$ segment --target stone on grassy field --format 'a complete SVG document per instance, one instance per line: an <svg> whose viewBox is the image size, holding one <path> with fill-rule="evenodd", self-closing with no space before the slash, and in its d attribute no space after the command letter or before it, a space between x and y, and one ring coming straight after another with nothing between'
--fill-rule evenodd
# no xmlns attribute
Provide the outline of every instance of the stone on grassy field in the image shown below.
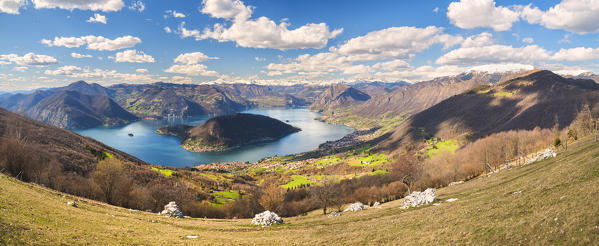
<svg viewBox="0 0 599 246"><path fill-rule="evenodd" d="M378 202L375 202L372 206L372 207L376 207L381 205L381 203L377 201Z"/></svg>
<svg viewBox="0 0 599 246"><path fill-rule="evenodd" d="M178 207L175 201L171 201L166 205L164 206L164 210L161 212L160 213L161 215L165 215L169 217L184 218L183 214Z"/></svg>
<svg viewBox="0 0 599 246"><path fill-rule="evenodd" d="M330 217L337 217L343 215L341 213L337 212L332 212L327 216Z"/></svg>
<svg viewBox="0 0 599 246"><path fill-rule="evenodd" d="M455 181L457 182L452 182L448 184L448 186L452 186L464 183L464 181Z"/></svg>
<svg viewBox="0 0 599 246"><path fill-rule="evenodd" d="M359 211L365 209L365 205L360 202L356 202L347 207L344 211L345 212L352 211Z"/></svg>
<svg viewBox="0 0 599 246"><path fill-rule="evenodd" d="M543 160L548 158L552 158L556 157L556 152L553 150L549 148L544 151L540 153L526 161L525 165L530 164L537 161Z"/></svg>
<svg viewBox="0 0 599 246"><path fill-rule="evenodd" d="M73 201L69 201L68 200L67 205L77 208L79 206Z"/></svg>
<svg viewBox="0 0 599 246"><path fill-rule="evenodd" d="M446 202L453 202L458 200L458 198L449 198L451 199L447 199Z"/></svg>
<svg viewBox="0 0 599 246"><path fill-rule="evenodd" d="M437 190L434 188L429 188L422 192L420 192L416 191L405 197L402 205L401 208L406 209L406 208L415 207L426 204L432 203L436 198L435 191Z"/></svg>
<svg viewBox="0 0 599 246"><path fill-rule="evenodd" d="M269 211L265 211L263 212L255 215L255 217L253 218L251 223L255 225L259 225L268 226L274 224L282 224L283 222L282 218L279 217L276 213Z"/></svg>

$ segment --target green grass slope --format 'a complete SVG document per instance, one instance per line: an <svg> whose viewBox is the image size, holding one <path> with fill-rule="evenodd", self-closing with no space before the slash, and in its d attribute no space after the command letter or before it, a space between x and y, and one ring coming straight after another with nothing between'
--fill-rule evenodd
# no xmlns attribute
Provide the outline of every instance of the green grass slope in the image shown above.
<svg viewBox="0 0 599 246"><path fill-rule="evenodd" d="M0 244L69 245L94 244L133 244L156 245L204 244L208 245L257 244L284 245L288 244L329 245L333 244L352 245L376 244L395 245L459 245L466 244L481 245L512 244L535 245L569 245L596 244L599 240L599 152L599 143L589 143L571 147L569 151L559 154L556 158L502 171L493 175L481 177L462 184L441 189L437 193L442 205L403 210L398 208L402 200L383 204L383 208L343 214L339 217L330 218L315 211L305 216L284 219L288 224L263 228L250 225L250 220L180 219L165 218L155 214L133 211L66 195L0 175ZM77 201L79 209L65 204L71 200ZM197 239L187 239L187 235L198 235ZM450 198L459 198L454 202L444 202Z"/></svg>

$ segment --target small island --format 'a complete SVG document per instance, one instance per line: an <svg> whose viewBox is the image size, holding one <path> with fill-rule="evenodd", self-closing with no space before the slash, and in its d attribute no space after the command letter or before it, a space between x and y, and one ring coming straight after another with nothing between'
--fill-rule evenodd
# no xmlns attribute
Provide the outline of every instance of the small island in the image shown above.
<svg viewBox="0 0 599 246"><path fill-rule="evenodd" d="M210 119L198 126L181 125L169 126L163 126L156 130L157 134L172 135L181 139L181 144L183 148L194 152L221 151L226 150L257 142L273 141L299 131L300 129L273 118L261 115L242 113L219 116Z"/></svg>

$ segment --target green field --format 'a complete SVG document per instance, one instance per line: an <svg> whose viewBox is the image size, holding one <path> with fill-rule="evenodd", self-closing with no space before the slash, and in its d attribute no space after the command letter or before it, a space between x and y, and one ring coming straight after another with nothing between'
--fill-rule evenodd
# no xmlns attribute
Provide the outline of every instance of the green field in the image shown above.
<svg viewBox="0 0 599 246"><path fill-rule="evenodd" d="M457 149L460 146L457 140L447 140L445 141L439 141L430 146L426 148L426 153L429 158L434 159L440 154L446 152L453 154Z"/></svg>
<svg viewBox="0 0 599 246"><path fill-rule="evenodd" d="M152 171L153 170L160 173L165 176L167 176L167 177L172 175L176 173L175 171L168 169L159 168L155 167L152 167Z"/></svg>

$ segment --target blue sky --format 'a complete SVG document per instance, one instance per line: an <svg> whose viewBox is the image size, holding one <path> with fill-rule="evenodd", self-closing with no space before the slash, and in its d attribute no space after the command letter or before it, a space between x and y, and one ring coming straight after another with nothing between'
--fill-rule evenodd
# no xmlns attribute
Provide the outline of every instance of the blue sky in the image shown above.
<svg viewBox="0 0 599 246"><path fill-rule="evenodd" d="M149 83L159 81L179 83L255 83L264 84L331 83L346 81L407 81L416 82L440 76L452 75L472 69L483 70L527 69L534 67L548 69L565 74L598 72L599 46L599 0L525 1L464 0L444 1L395 1L245 0L164 1L96 0L0 0L0 69L0 90L11 90L61 86L77 80L83 80L108 85L118 83Z"/></svg>

